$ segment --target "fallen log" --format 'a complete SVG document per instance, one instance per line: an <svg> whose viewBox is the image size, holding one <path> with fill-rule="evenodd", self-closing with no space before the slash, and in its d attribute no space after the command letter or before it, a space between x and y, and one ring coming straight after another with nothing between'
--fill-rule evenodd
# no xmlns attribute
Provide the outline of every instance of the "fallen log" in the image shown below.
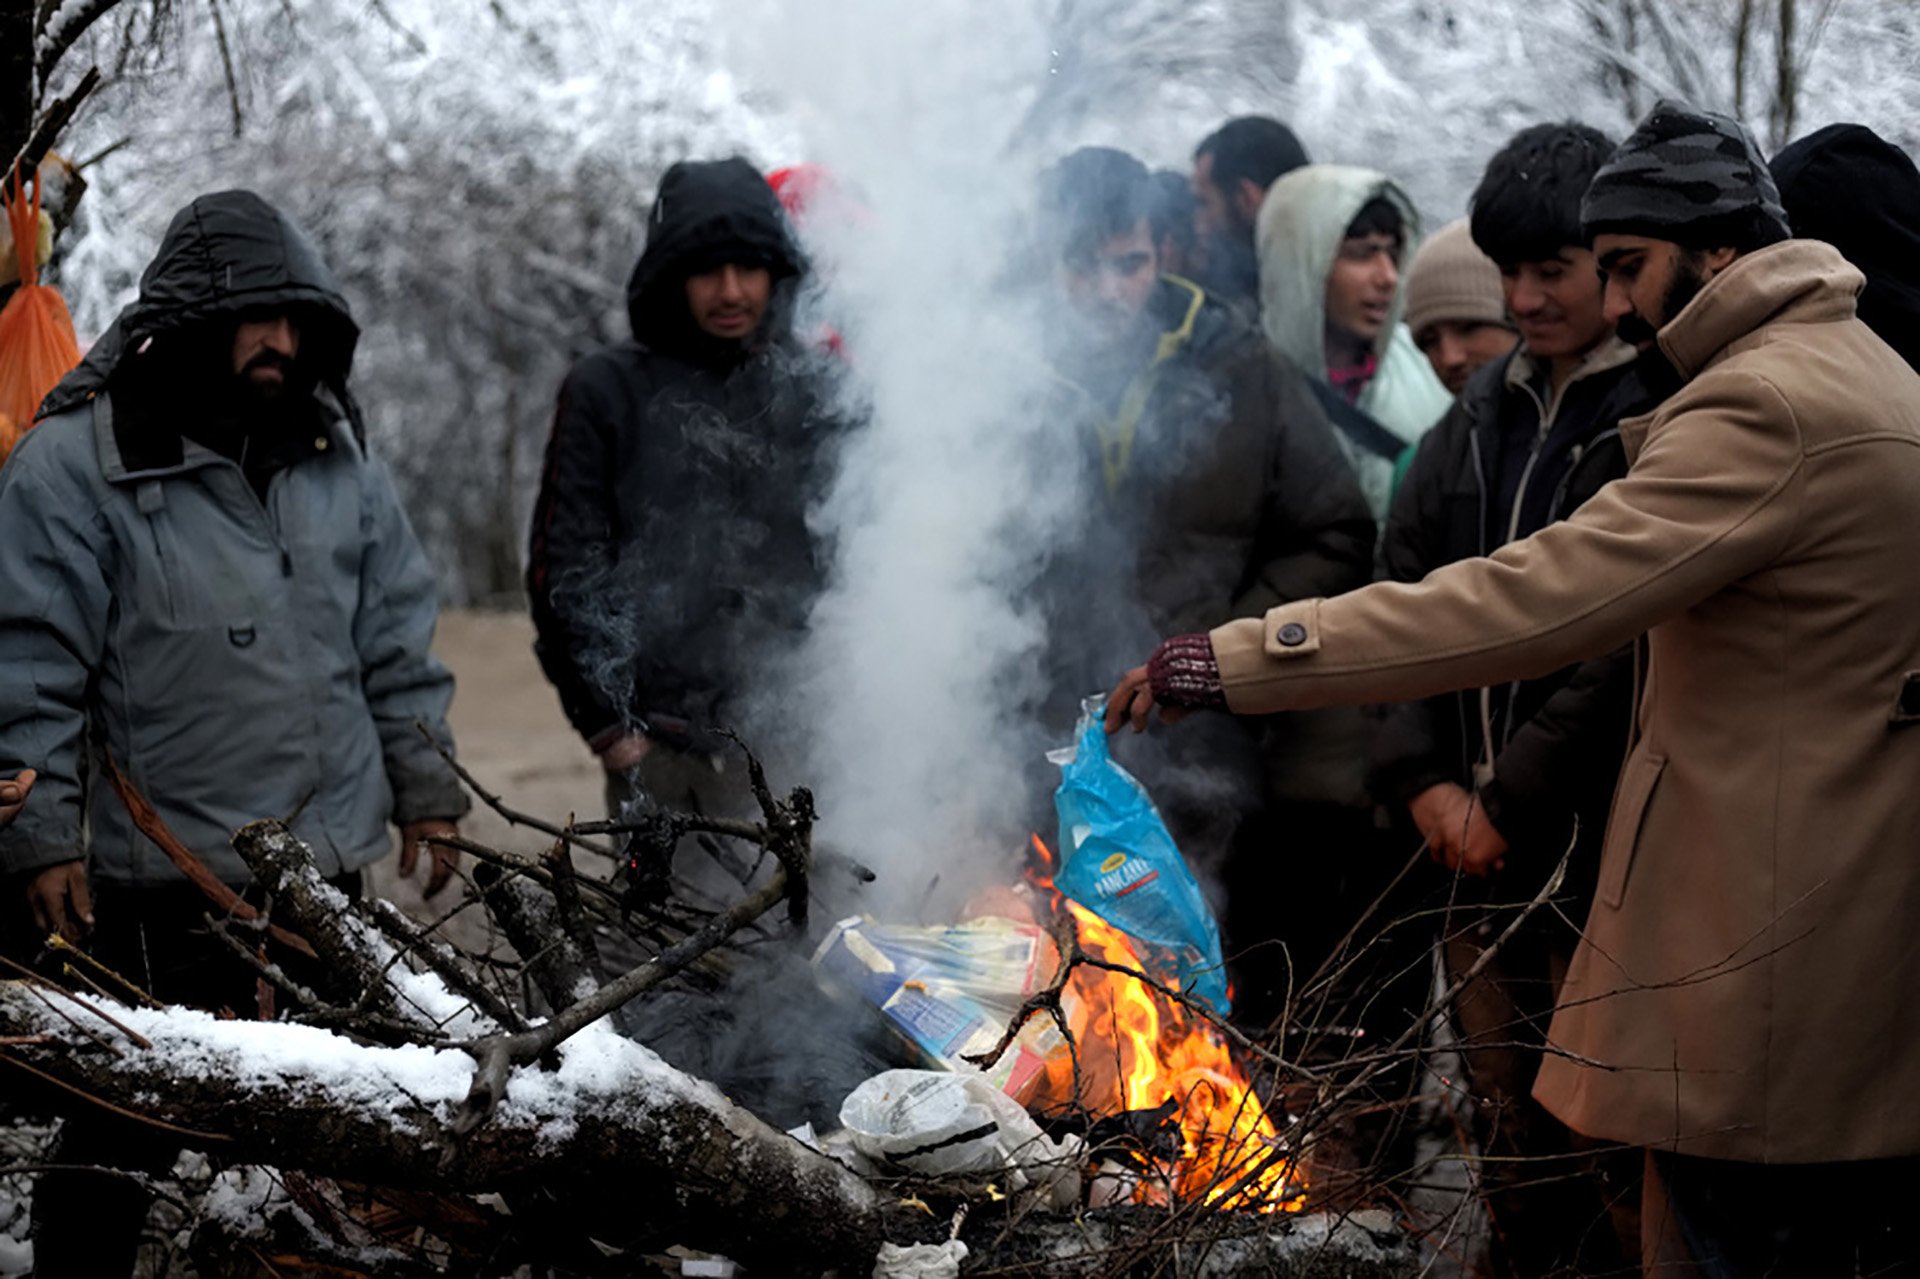
<svg viewBox="0 0 1920 1279"><path fill-rule="evenodd" d="M19 982L0 982L0 1038L15 1040L0 1052L68 1089L54 1104L68 1112L95 1102L216 1138L222 1160L306 1171L326 1177L448 1192L540 1193L569 1207L583 1230L605 1239L610 1223L626 1234L618 1246L677 1242L717 1251L777 1273L794 1273L796 1257L811 1267L869 1267L881 1242L927 1239L930 1223L832 1160L817 1154L600 1023L558 1044L556 1070L522 1067L511 1071L488 1122L462 1135L454 1124L472 1080L472 1059L457 1049L367 1046L313 1026L227 1021L186 1009L114 1009L114 1017L153 1045L142 1050L103 1020L89 1029L120 1041L118 1054L104 1051Z"/></svg>

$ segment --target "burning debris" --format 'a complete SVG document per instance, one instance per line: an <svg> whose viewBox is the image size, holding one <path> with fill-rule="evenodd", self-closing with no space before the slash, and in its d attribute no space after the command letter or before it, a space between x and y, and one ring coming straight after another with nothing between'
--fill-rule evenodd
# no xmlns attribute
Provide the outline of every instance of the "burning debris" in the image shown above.
<svg viewBox="0 0 1920 1279"><path fill-rule="evenodd" d="M1198 1001L1149 977L1134 940L1074 901L1057 899L1076 929L1074 947L1063 964L1068 974L1061 1001L1082 1066L1064 1077L1056 1060L1031 1104L1050 1111L1081 1110L1100 1118L1123 1117L1128 1125L1117 1147L1137 1155L1130 1199L1138 1203L1199 1202L1215 1207L1298 1212L1306 1206L1306 1180L1296 1152L1285 1143L1246 1070L1233 1058L1224 1024ZM1048 850L1036 837L1035 848L1045 859Z"/></svg>
<svg viewBox="0 0 1920 1279"><path fill-rule="evenodd" d="M107 973L0 983L0 1052L23 1078L55 1086L40 1100L50 1108L108 1106L138 1125L162 1125L219 1159L218 1204L201 1213L193 1254L216 1274L219 1251L270 1248L366 1274L423 1274L431 1254L453 1268L525 1258L580 1274L613 1273L607 1249L628 1257L677 1244L708 1247L777 1272L870 1266L882 1243L942 1248L1021 1273L1063 1273L1062 1243L1043 1223L1052 1213L1129 1212L1105 1226L1105 1255L1145 1258L1178 1239L1296 1237L1249 1224L1308 1206L1299 1157L1236 1057L1230 1030L1203 1001L1151 975L1140 943L1056 889L1056 865L1037 838L1030 882L993 894L963 923L914 928L846 918L826 932L811 970L795 952L794 883L811 881L810 805L803 790L777 799L755 767L763 820L726 831L733 840L783 845L732 906L704 914L673 893L640 911L560 854L534 861L467 844L482 863L464 906L482 905L528 963L458 952L429 930L392 919L385 904L329 900L306 849L276 822L247 827L234 843L271 895L251 920L210 902L209 925L229 935L279 997L280 1020L232 1020L147 1004ZM796 1141L615 1031L608 1016L649 992L727 982L726 965L760 945L786 953L789 965L853 987L896 1028L898 1054L930 1069L886 1071L853 1090L838 1110L845 1132ZM288 982L272 955L283 944L313 949L333 976L321 991ZM609 981L594 970L598 945L614 942L646 948L648 957ZM575 829L557 828L559 844L600 851ZM545 1009L511 993L518 982L538 984ZM701 818L647 817L691 834ZM252 1227L238 1204L265 1205ZM635 1176L660 1190L634 1197ZM786 928L768 921L787 902Z"/></svg>
<svg viewBox="0 0 1920 1279"><path fill-rule="evenodd" d="M1057 757L1065 772L1057 798L1063 839L1071 841L1076 864L1063 865L1036 834L1026 883L977 897L964 924L935 928L901 928L858 917L839 922L815 956L821 971L856 986L929 1066L984 1073L983 1078L1058 1130L1083 1137L1092 1203L1187 1204L1265 1212L1301 1210L1306 1204L1306 1177L1228 1043L1217 933L1210 912L1145 791L1108 757L1095 701L1083 717L1076 750ZM1105 916L1061 891L1063 878L1103 906ZM1135 921L1153 940L1125 931L1113 918Z"/></svg>
<svg viewBox="0 0 1920 1279"><path fill-rule="evenodd" d="M904 1044L931 1065L981 1078L1043 1120L1051 1130L1083 1137L1093 1205L1195 1203L1268 1212L1301 1210L1306 1204L1305 1177L1257 1094L1250 1074L1234 1059L1225 1028L1198 1003L1146 974L1136 941L1059 892L1043 870L1033 891L996 893L990 900L999 911L1034 906L1051 913L1044 929L1029 916L986 915L952 927L903 930L856 918L838 923L816 957L824 972L855 983L898 1030ZM1051 856L1036 836L1034 845L1044 859Z"/></svg>

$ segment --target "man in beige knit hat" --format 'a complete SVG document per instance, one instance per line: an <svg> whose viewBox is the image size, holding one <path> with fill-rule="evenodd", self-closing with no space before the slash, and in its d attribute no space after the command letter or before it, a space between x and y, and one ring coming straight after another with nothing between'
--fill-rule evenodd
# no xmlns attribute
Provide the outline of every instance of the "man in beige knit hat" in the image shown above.
<svg viewBox="0 0 1920 1279"><path fill-rule="evenodd" d="M1406 320L1415 342L1449 392L1458 396L1475 370L1510 353L1520 339L1507 314L1499 267L1473 243L1468 219L1462 218L1440 229L1422 244L1410 264L1405 283Z"/></svg>

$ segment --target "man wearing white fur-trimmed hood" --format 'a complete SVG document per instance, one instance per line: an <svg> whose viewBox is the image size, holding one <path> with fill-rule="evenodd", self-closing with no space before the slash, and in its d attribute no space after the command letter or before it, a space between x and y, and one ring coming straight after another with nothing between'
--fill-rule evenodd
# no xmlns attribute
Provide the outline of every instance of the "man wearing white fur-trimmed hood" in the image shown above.
<svg viewBox="0 0 1920 1279"><path fill-rule="evenodd" d="M1449 407L1451 399L1401 321L1403 274L1418 242L1419 218L1406 194L1385 174L1362 168L1316 163L1283 175L1269 190L1258 216L1255 241L1259 259L1262 323L1270 344L1308 373L1377 521L1384 519L1397 480L1412 447Z"/></svg>

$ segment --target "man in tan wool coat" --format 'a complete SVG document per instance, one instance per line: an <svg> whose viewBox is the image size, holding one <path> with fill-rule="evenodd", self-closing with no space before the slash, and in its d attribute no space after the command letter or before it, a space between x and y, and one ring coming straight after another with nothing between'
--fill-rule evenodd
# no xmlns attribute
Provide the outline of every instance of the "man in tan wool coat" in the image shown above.
<svg viewBox="0 0 1920 1279"><path fill-rule="evenodd" d="M1912 1205L1920 1194L1920 589L1920 376L1854 316L1863 276L1827 244L1789 239L1773 183L1753 141L1736 122L1662 102L1595 177L1582 209L1621 336L1657 345L1677 388L1653 413L1621 422L1630 469L1567 519L1488 557L1445 566L1416 584L1381 584L1168 641L1115 691L1108 724L1144 727L1153 707L1220 706L1245 714L1412 698L1541 674L1644 636L1633 740L1612 807L1592 914L1561 992L1535 1097L1585 1135L1646 1148L1664 1198L1648 1204L1649 1267L1666 1262L1674 1235L1708 1276L1909 1274L1920 1246Z"/></svg>

